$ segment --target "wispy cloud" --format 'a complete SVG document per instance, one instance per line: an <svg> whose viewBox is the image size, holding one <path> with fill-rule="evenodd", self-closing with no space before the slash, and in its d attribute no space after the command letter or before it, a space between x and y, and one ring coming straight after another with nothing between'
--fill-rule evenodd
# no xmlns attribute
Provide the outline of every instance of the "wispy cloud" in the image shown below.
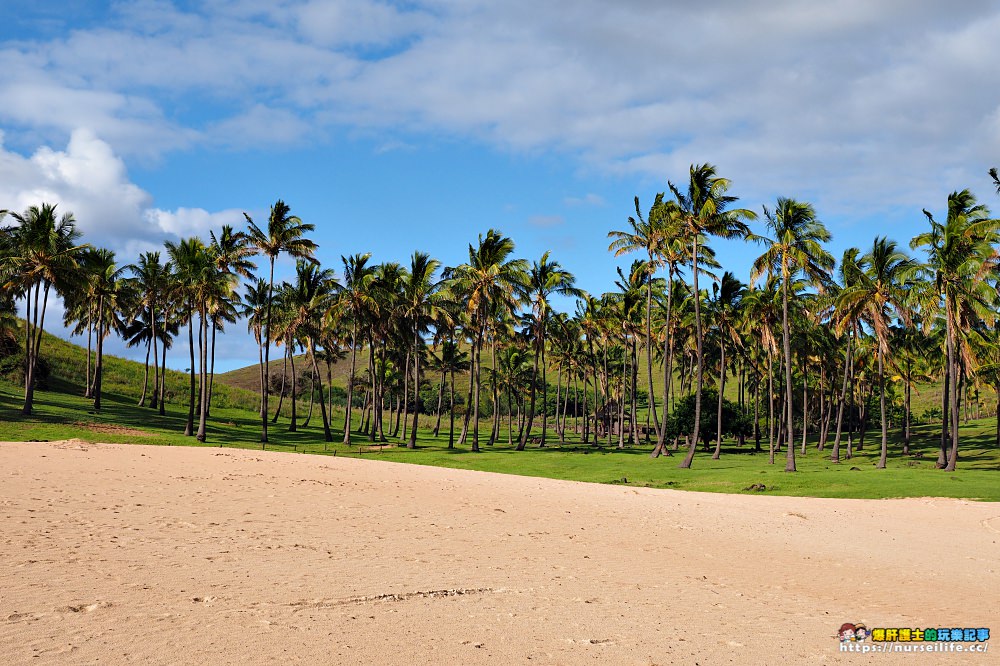
<svg viewBox="0 0 1000 666"><path fill-rule="evenodd" d="M528 218L528 222L531 226L545 228L557 227L565 224L565 218L560 215L534 215Z"/></svg>
<svg viewBox="0 0 1000 666"><path fill-rule="evenodd" d="M683 2L575 2L571 7L518 0L503 3L430 0L404 6L371 0L287 0L277 3L212 1L190 9L167 2L119 2L103 25L80 25L60 37L0 44L0 123L51 141L63 140L78 127L90 129L125 156L153 155L203 144L246 146L294 145L343 130L417 134L430 132L483 141L505 150L556 150L576 157L591 170L655 178L680 177L688 163L710 161L760 192L812 186L837 202L883 205L908 199L943 178L970 178L1000 152L1000 108L993 93L999 83L1000 11L990 0L968 0L957 10L943 4L838 0L822 5L792 0L727 3L716 12ZM683 39L636 39L641 26L672 26ZM600 205L571 198L566 205Z"/></svg>
<svg viewBox="0 0 1000 666"><path fill-rule="evenodd" d="M597 207L602 207L606 205L604 198L599 195L593 193L589 193L581 197L566 197L564 200L565 205L572 207L584 206Z"/></svg>

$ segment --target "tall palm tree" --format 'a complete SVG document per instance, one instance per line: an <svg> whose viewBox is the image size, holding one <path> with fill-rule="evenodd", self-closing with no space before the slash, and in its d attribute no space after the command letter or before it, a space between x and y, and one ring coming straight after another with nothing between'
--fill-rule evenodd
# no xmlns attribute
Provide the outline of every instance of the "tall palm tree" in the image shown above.
<svg viewBox="0 0 1000 666"><path fill-rule="evenodd" d="M662 434L656 409L652 367L652 351L653 347L651 329L652 307L652 276L667 261L667 257L675 244L679 230L674 213L677 208L664 201L664 193L658 193L645 219L642 217L638 196L634 200L636 217L629 217L628 222L631 229L626 231L610 231L608 236L614 239L609 246L609 251L613 251L616 257L626 253L637 251L645 251L647 255L646 267L650 274L650 279L646 281L646 307L645 320L646 360L648 380L649 408L653 414L658 445L662 446Z"/></svg>
<svg viewBox="0 0 1000 666"><path fill-rule="evenodd" d="M261 408L263 408L263 397L266 385L264 372L263 341L263 332L268 300L269 285L262 277L246 285L246 292L243 298L240 315L247 320L247 329L254 337L259 349L259 361L258 365L261 396Z"/></svg>
<svg viewBox="0 0 1000 666"><path fill-rule="evenodd" d="M769 449L769 464L774 464L774 435L773 362L778 353L778 345L775 333L781 317L779 278L772 273L760 287L751 286L742 298L743 331L762 358L757 372L760 390L764 390L763 384L766 377L767 386L766 391L768 407L767 414ZM755 441L759 442L759 420L756 420Z"/></svg>
<svg viewBox="0 0 1000 666"><path fill-rule="evenodd" d="M862 271L860 264L860 250L856 248L848 248L843 254L838 271L840 280L838 284L831 285L830 296L836 306L831 317L837 334L846 335L844 371L838 409L835 438L831 453L831 462L839 463L843 420L850 376L853 365L852 348L859 322L860 313L856 308L846 309L842 307L836 307L837 299L842 291L851 289L858 284Z"/></svg>
<svg viewBox="0 0 1000 666"><path fill-rule="evenodd" d="M194 435L194 417L196 404L194 324L208 281L209 273L214 269L206 247L202 241L195 236L176 242L166 242L166 248L174 269L171 288L172 296L179 304L178 313L183 321L188 324L189 368L189 397L188 414L184 431L185 437Z"/></svg>
<svg viewBox="0 0 1000 666"><path fill-rule="evenodd" d="M472 411L474 422L472 452L479 452L479 412L482 345L492 316L503 310L514 311L526 291L527 265L524 260L511 258L514 248L514 241L491 228L485 236L480 235L478 245L469 245L469 260L448 272L452 283L451 287L465 302L473 341L471 378L473 391Z"/></svg>
<svg viewBox="0 0 1000 666"><path fill-rule="evenodd" d="M148 322L148 335L144 333L141 340L147 343L147 373L149 352L152 351L154 370L154 387L159 387L159 371L157 359L157 345L158 339L157 324L162 314L159 309L170 270L170 265L161 263L160 252L145 252L140 257L138 263L127 267L133 276L131 280L135 291L138 295L138 304L143 310L143 315L136 320ZM145 406L146 384L145 378L143 392L138 406ZM158 397L154 388L151 406L156 407Z"/></svg>
<svg viewBox="0 0 1000 666"><path fill-rule="evenodd" d="M321 412L323 423L325 443L333 441L320 374L317 363L316 341L323 335L323 327L324 313L329 310L337 284L332 270L320 268L318 264L300 260L296 261L296 279L290 291L289 298L290 322L287 326L294 331L294 335L303 338L311 361L314 380L319 384Z"/></svg>
<svg viewBox="0 0 1000 666"><path fill-rule="evenodd" d="M97 330L96 357L93 394L95 411L100 411L102 395L103 361L104 340L114 328L121 328L118 314L123 308L123 302L126 298L129 285L124 276L128 267L118 267L115 261L115 253L106 249L97 249L94 254L93 266L95 278L94 283L97 302L96 309Z"/></svg>
<svg viewBox="0 0 1000 666"><path fill-rule="evenodd" d="M888 432L888 424L885 400L884 361L890 354L891 325L894 318L900 318L907 326L910 322L910 309L904 301L909 281L917 264L905 254L897 249L897 243L882 237L875 237L872 248L859 260L861 270L854 285L841 290L837 300L838 307L848 312L855 312L868 323L876 338L876 347L882 430L881 453L877 468L884 469L886 465Z"/></svg>
<svg viewBox="0 0 1000 666"><path fill-rule="evenodd" d="M313 255L318 245L305 237L305 233L314 231L314 225L302 222L300 218L291 214L290 208L280 199L271 207L266 229L259 228L249 215L244 213L249 226L249 243L268 258L270 270L268 296L264 325L264 386L262 397L261 419L262 425L261 441L263 449L268 441L267 428L268 407L269 355L271 335L271 307L273 298L274 276L274 264L277 257L283 253L297 259L307 259L314 262Z"/></svg>
<svg viewBox="0 0 1000 666"><path fill-rule="evenodd" d="M989 209L978 201L968 189L948 195L946 222L938 223L928 211L923 211L931 226L930 230L914 237L910 244L912 249L925 248L927 253L926 271L932 274L945 313L946 331L947 383L950 387L951 437L950 450L943 465L945 471L954 471L957 464L959 441L958 397L960 388L960 357L966 368L972 367L974 362L965 332L970 330L978 320L990 320L995 316L992 307L994 287L987 278L997 266L997 255L994 248L1000 241L1000 221L990 217Z"/></svg>
<svg viewBox="0 0 1000 666"><path fill-rule="evenodd" d="M729 209L739 198L727 194L731 181L716 175L716 168L711 164L691 165L686 192L682 192L678 187L668 181L668 185L675 198L677 207L676 216L691 244L691 252L696 338L696 377L694 422L687 455L681 463L680 468L690 468L693 458L699 433L701 409L701 395L703 380L703 337L698 280L699 272L699 245L702 237L717 236L724 238L746 238L750 233L747 222L757 219L755 213L746 209Z"/></svg>
<svg viewBox="0 0 1000 666"><path fill-rule="evenodd" d="M61 296L74 288L75 282L71 273L77 266L77 258L87 246L77 243L81 235L75 226L75 220L71 212L57 219L56 204L44 204L28 208L22 213L9 213L17 224L0 228L0 236L6 251L0 253L0 290L25 300L25 396L22 415L32 414L35 373L43 334L48 298L52 288Z"/></svg>
<svg viewBox="0 0 1000 666"><path fill-rule="evenodd" d="M726 375L726 340L737 346L740 340L737 325L741 300L745 292L745 285L730 272L726 271L718 284L713 283L712 314L719 339L720 357L720 370L717 411L717 429L716 446L712 459L720 459L723 425L723 405Z"/></svg>
<svg viewBox="0 0 1000 666"><path fill-rule="evenodd" d="M217 237L214 231L209 231L211 240L209 249L217 271L222 276L237 276L250 279L257 266L250 258L255 252L250 243L249 235L242 231L235 231L231 225L223 225ZM216 350L216 333L223 329L223 322L234 323L238 313L236 302L239 298L236 291L237 279L230 279L226 288L210 303L211 325L210 361L208 395L206 415L211 406Z"/></svg>
<svg viewBox="0 0 1000 666"><path fill-rule="evenodd" d="M374 304L371 292L374 279L374 267L368 264L372 254L366 253L341 258L344 269L344 279L336 307L346 320L351 321L351 360L350 371L347 382L347 390L343 444L351 445L353 391L355 382L357 352L361 338L359 334L363 329L365 317Z"/></svg>
<svg viewBox="0 0 1000 666"><path fill-rule="evenodd" d="M536 386L538 382L538 368L541 363L543 397L541 446L545 447L547 430L547 384L545 354L546 330L548 325L551 308L550 299L553 294L568 296L579 296L583 293L575 287L575 277L568 271L562 268L558 262L549 259L549 254L547 250L538 261L533 263L529 270L524 288L531 303L535 329L533 337L535 344L535 357L532 383L530 388L529 407L527 423L518 445L518 450L523 450L529 438L535 414Z"/></svg>
<svg viewBox="0 0 1000 666"><path fill-rule="evenodd" d="M827 280L835 264L833 257L821 245L830 240L831 234L817 217L814 209L810 204L787 198L779 198L773 213L765 207L766 224L770 237L756 237L768 244L767 250L753 264L751 280L755 281L768 270L781 276L782 284L782 330L785 374L786 406L786 471L796 471L793 430L792 373L789 314L789 293L791 281L801 275L818 286Z"/></svg>
<svg viewBox="0 0 1000 666"><path fill-rule="evenodd" d="M434 276L441 263L424 252L413 252L410 268L404 279L401 317L412 327L412 353L414 361L414 410L407 448L415 449L418 427L418 416L420 409L419 389L420 377L420 361L424 352L421 334L426 331L431 320L435 317L439 300L438 295L441 284Z"/></svg>

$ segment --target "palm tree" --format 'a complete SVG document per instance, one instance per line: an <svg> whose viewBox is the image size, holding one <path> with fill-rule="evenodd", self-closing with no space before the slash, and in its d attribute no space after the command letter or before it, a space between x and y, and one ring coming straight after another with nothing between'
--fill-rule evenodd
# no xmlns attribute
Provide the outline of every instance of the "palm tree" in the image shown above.
<svg viewBox="0 0 1000 666"><path fill-rule="evenodd" d="M322 382L317 363L316 341L323 335L323 327L324 313L329 310L337 284L332 270L320 268L317 264L301 260L296 261L296 280L290 291L289 298L291 321L288 327L294 331L294 335L304 339L311 361L314 380L319 384L320 400L325 442L333 442Z"/></svg>
<svg viewBox="0 0 1000 666"><path fill-rule="evenodd" d="M723 396L725 388L726 370L726 343L727 339L735 345L739 344L739 337L736 325L739 315L741 300L745 292L745 285L735 278L731 272L726 271L718 284L713 283L712 312L714 316L715 326L719 336L720 358L720 371L717 412L717 429L716 446L713 455L713 459L720 459L721 445L723 427Z"/></svg>
<svg viewBox="0 0 1000 666"><path fill-rule="evenodd" d="M101 411L103 366L103 352L104 340L110 333L113 328L120 327L117 314L122 308L129 285L123 278L128 267L118 267L115 262L115 253L106 249L99 249L94 252L93 265L95 278L94 283L94 291L97 301L96 309L97 331L96 356L94 383L94 411Z"/></svg>
<svg viewBox="0 0 1000 666"><path fill-rule="evenodd" d="M780 275L782 282L782 330L785 372L786 408L786 471L796 471L793 430L792 373L789 315L788 311L790 282L800 274L813 283L819 285L826 281L835 264L833 257L822 247L822 243L830 241L831 234L816 216L815 211L810 204L787 198L779 198L773 215L765 206L766 225L772 237L757 238L769 244L768 249L753 264L751 280L755 281L768 270Z"/></svg>
<svg viewBox="0 0 1000 666"><path fill-rule="evenodd" d="M968 190L949 194L946 222L939 224L927 210L923 211L931 226L931 230L918 235L911 240L911 248L926 248L928 258L924 269L932 274L945 312L947 372L946 385L950 385L951 444L944 467L945 471L954 471L957 463L959 440L958 398L960 390L960 357L966 368L972 367L973 361L967 338L962 332L970 330L979 319L991 319L995 316L992 309L994 288L986 278L997 266L997 255L993 247L1000 242L1000 220L992 219L986 206L978 203L974 195Z"/></svg>
<svg viewBox="0 0 1000 666"><path fill-rule="evenodd" d="M246 287L246 293L243 299L240 315L247 320L247 329L254 337L259 349L259 364L258 364L261 395L261 408L263 408L263 396L266 388L265 379L263 350L264 346L263 337L263 330L268 302L269 285L262 277L255 281L251 281Z"/></svg>
<svg viewBox="0 0 1000 666"><path fill-rule="evenodd" d="M547 385L545 355L545 335L551 308L549 300L553 294L568 296L579 296L583 293L575 287L575 277L561 267L559 263L549 259L549 252L545 252L539 261L533 263L529 271L524 289L530 299L535 327L533 338L535 343L535 357L533 375L530 391L527 425L516 449L523 450L529 438L535 413L536 386L538 382L538 367L541 362L543 398L541 446L545 447L547 428Z"/></svg>
<svg viewBox="0 0 1000 666"><path fill-rule="evenodd" d="M773 273L765 281L762 287L751 286L746 292L741 301L743 320L742 325L746 338L751 341L758 352L759 366L757 370L758 380L758 393L762 390L765 377L767 382L766 388L768 407L767 419L769 447L769 464L774 464L774 435L773 362L778 353L778 345L775 333L780 316L780 298L779 279ZM759 450L760 431L759 419L755 419L755 442Z"/></svg>
<svg viewBox="0 0 1000 666"><path fill-rule="evenodd" d="M9 213L18 224L0 228L5 249L0 255L0 290L25 300L25 396L22 415L31 415L32 411L36 367L43 335L46 309L50 291L53 287L58 294L63 295L72 290L76 283L71 273L77 266L77 256L88 246L77 244L81 234L76 230L73 213L67 213L57 220L56 205L44 203L40 206L33 206L21 213Z"/></svg>
<svg viewBox="0 0 1000 666"><path fill-rule="evenodd" d="M136 321L148 323L148 330L141 331L141 341L147 343L147 356L146 367L148 376L148 364L149 352L152 350L154 370L154 387L159 387L159 370L157 360L157 325L162 313L158 311L170 270L170 265L161 263L159 252L145 252L140 257L138 263L127 267L132 273L133 288L138 295L138 304L143 310L142 316L138 317ZM146 387L146 378L144 377L143 393L138 406L145 405ZM150 405L155 408L158 402L155 388ZM133 335L130 340L138 344L140 340Z"/></svg>
<svg viewBox="0 0 1000 666"><path fill-rule="evenodd" d="M344 280L336 308L351 324L351 364L348 378L343 444L351 445L353 391L355 382L357 350L359 346L359 328L363 325L365 316L373 304L371 290L374 277L374 267L368 265L371 253L340 257L344 267Z"/></svg>
<svg viewBox="0 0 1000 666"><path fill-rule="evenodd" d="M855 284L842 290L837 299L838 307L848 312L855 312L868 323L875 336L876 340L882 431L881 453L877 468L885 469L887 454L888 426L885 401L884 368L885 359L889 356L890 329L893 318L899 317L906 324L910 324L909 309L904 301L909 279L916 267L915 262L897 249L897 244L882 237L876 237L871 250L861 257L859 265L862 269L858 275Z"/></svg>
<svg viewBox="0 0 1000 666"><path fill-rule="evenodd" d="M250 259L255 250L250 246L248 233L235 231L231 225L223 225L219 235L210 230L211 241L209 249L218 273L224 276L239 276L250 280L257 267ZM237 279L230 279L228 287L210 303L211 325L210 364L209 375L208 396L206 416L211 407L216 349L216 332L223 330L223 322L235 323L238 308L236 302L240 298L236 292Z"/></svg>
<svg viewBox="0 0 1000 666"><path fill-rule="evenodd" d="M412 327L414 368L414 413L407 448L415 449L418 425L418 416L420 409L419 387L420 379L420 361L424 351L421 333L426 330L431 319L435 317L439 301L438 294L441 283L434 278L440 262L421 252L414 252L411 258L411 266L404 279L401 318Z"/></svg>
<svg viewBox="0 0 1000 666"><path fill-rule="evenodd" d="M465 302L473 341L472 358L473 419L474 423L472 451L479 452L479 415L481 351L491 316L504 310L514 311L526 290L527 266L523 259L510 259L514 249L513 241L496 230L490 228L485 237L480 234L477 246L469 245L469 261L447 272L452 280L452 288Z"/></svg>
<svg viewBox="0 0 1000 666"><path fill-rule="evenodd" d="M839 463L843 420L849 382L853 365L852 356L852 344L856 335L860 314L857 309L835 308L832 319L836 332L841 335L846 334L844 372L842 386L838 406L835 440L831 452L831 462ZM831 285L830 296L835 304L837 299L842 291L852 289L858 284L862 270L860 263L860 249L850 248L843 253L839 269L840 283Z"/></svg>
<svg viewBox="0 0 1000 666"><path fill-rule="evenodd" d="M608 236L614 239L609 246L609 251L614 251L616 257L629 252L644 250L647 254L646 266L650 275L646 283L646 306L645 321L646 361L648 378L649 408L653 414L658 446L662 447L662 434L656 410L652 366L652 345L651 322L652 300L652 277L658 268L666 262L666 258L676 247L675 241L679 231L674 223L676 208L665 203L663 193L657 193L646 219L642 217L638 196L634 200L636 216L627 218L631 231L610 231ZM670 389L665 387L664 408L664 418L666 418L666 392Z"/></svg>
<svg viewBox="0 0 1000 666"><path fill-rule="evenodd" d="M698 280L699 243L703 237L714 236L725 238L746 238L750 232L746 222L756 220L756 215L748 209L727 209L739 199L726 193L730 186L730 180L716 176L716 168L709 164L690 166L687 191L683 193L672 183L667 183L675 198L677 208L676 216L691 244L691 253L696 335L696 377L694 422L687 455L680 465L681 468L690 468L699 434L703 377L703 337Z"/></svg>
<svg viewBox="0 0 1000 666"><path fill-rule="evenodd" d="M196 404L194 323L196 313L199 309L209 280L208 275L213 268L206 246L196 236L176 242L166 242L166 248L174 269L171 288L172 296L180 305L178 312L182 320L188 324L189 368L189 407L184 433L185 437L194 435L194 412Z"/></svg>
<svg viewBox="0 0 1000 666"><path fill-rule="evenodd" d="M262 395L261 421L262 425L261 443L263 449L268 441L267 430L268 404L269 360L271 315L274 281L274 261L283 252L294 258L314 261L313 255L317 247L316 243L306 238L305 234L314 230L314 224L303 223L297 216L291 215L289 207L280 199L271 207L266 230L259 228L248 214L244 213L249 226L249 243L269 259L270 272L267 305L264 323L264 387Z"/></svg>

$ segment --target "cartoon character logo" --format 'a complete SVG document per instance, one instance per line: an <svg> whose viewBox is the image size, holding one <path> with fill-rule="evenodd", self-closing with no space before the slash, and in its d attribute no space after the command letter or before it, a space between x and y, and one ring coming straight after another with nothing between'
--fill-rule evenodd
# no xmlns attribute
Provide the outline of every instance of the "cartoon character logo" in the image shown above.
<svg viewBox="0 0 1000 666"><path fill-rule="evenodd" d="M857 623L855 626L855 638L856 642L863 642L872 634L863 623Z"/></svg>
<svg viewBox="0 0 1000 666"><path fill-rule="evenodd" d="M840 642L844 643L849 642L854 642L856 638L855 630L856 628L853 623L845 623L839 628L838 635Z"/></svg>

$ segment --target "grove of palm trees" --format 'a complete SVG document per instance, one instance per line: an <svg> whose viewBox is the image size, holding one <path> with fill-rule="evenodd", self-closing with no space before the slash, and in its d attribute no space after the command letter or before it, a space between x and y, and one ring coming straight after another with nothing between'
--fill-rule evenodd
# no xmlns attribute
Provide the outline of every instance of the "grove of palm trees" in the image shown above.
<svg viewBox="0 0 1000 666"><path fill-rule="evenodd" d="M911 239L874 238L870 246L848 249L838 262L828 248L832 237L812 204L785 197L754 210L735 196L736 188L710 164L700 164L656 197L646 212L636 196L633 215L608 234L609 258L635 258L606 293L586 294L550 251L537 258L518 257L515 240L492 228L469 242L467 261L451 267L418 250L407 265L346 252L335 266L321 266L311 223L300 220L282 199L274 203L266 220L211 231L209 238L188 237L137 257L121 257L80 235L72 213L48 201L23 211L6 211L0 247L3 368L23 386L18 419L35 416L47 313L56 295L65 303L65 326L87 339L83 394L101 414L104 340L113 335L145 350L144 373L134 397L152 422L172 410L184 415L183 436L226 445L226 422L212 423L216 349L243 325L259 346L255 404L260 448L306 427L305 438L354 450L394 444L414 449L446 443L447 450L479 452L494 447L650 452L649 465L699 467L698 450L711 459L749 455L766 467L785 457L784 471L795 472L802 456L848 465L862 451L878 449L877 469L914 465L912 430L918 420L935 441L933 466L951 473L963 466L962 431L968 417L996 416L996 446L1000 446L1000 393L996 392L1000 336L1000 223L970 190L956 192L921 215L923 229ZM167 351L186 346L187 391L166 395ZM756 258L750 266L721 266L712 247L718 238L743 243ZM940 392L940 400L914 414L914 390ZM294 259L294 274L276 279L277 260ZM344 377L335 385L332 367Z"/></svg>

